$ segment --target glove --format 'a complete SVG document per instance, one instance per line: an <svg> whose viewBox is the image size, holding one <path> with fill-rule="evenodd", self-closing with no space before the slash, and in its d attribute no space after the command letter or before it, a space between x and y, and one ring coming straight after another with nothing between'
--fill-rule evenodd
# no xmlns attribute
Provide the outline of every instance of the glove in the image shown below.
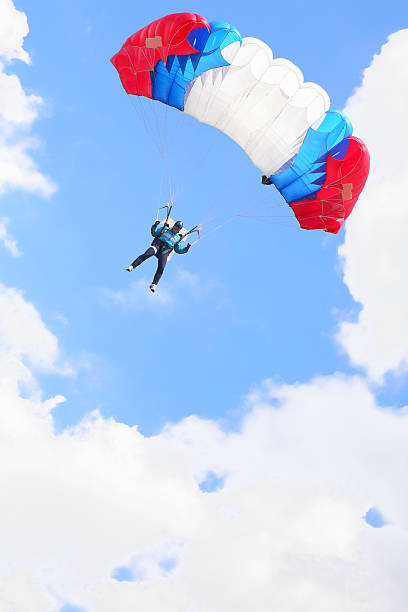
<svg viewBox="0 0 408 612"><path fill-rule="evenodd" d="M166 222L164 225L164 227L169 227L169 223Z"/></svg>
<svg viewBox="0 0 408 612"><path fill-rule="evenodd" d="M157 227L158 224L159 226L159 220L156 220L154 224L153 223L153 227Z"/></svg>
<svg viewBox="0 0 408 612"><path fill-rule="evenodd" d="M186 252L188 252L191 246L191 245L189 242L186 246Z"/></svg>

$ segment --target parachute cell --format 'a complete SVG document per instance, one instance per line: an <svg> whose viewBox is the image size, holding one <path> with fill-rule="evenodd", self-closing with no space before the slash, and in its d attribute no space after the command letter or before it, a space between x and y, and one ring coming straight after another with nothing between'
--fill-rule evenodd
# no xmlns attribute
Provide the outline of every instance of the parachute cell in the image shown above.
<svg viewBox="0 0 408 612"><path fill-rule="evenodd" d="M324 182L326 175L326 164L328 152L345 138L352 135L352 125L346 116L339 111L329 110L320 126L315 130L311 127L307 133L299 152L289 167L270 177L272 182L278 189L288 203L302 199L318 191Z"/></svg>
<svg viewBox="0 0 408 612"><path fill-rule="evenodd" d="M166 16L153 22L129 37L120 50L111 60L118 72L125 91L130 94L152 98L151 74L159 61L166 63L169 56L177 54L184 56L190 56L199 52L205 44L205 30L208 34L210 28L208 22L202 17L196 14L188 13L179 13Z"/></svg>
<svg viewBox="0 0 408 612"><path fill-rule="evenodd" d="M333 149L327 155L326 179L321 189L312 198L294 202L290 204L301 227L305 229L323 229L328 232L338 233L345 220L351 213L368 177L370 162L368 150L362 140L353 136L343 140Z"/></svg>

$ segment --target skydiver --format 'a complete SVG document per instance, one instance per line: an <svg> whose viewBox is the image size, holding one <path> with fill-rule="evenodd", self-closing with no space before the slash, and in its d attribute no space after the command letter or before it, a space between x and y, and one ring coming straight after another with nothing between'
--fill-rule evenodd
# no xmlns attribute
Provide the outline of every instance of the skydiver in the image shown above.
<svg viewBox="0 0 408 612"><path fill-rule="evenodd" d="M169 256L173 249L176 253L181 254L187 253L191 247L190 243L183 247L179 244L183 236L179 233L183 227L183 221L176 221L171 229L166 221L163 225L158 220L151 226L151 233L154 238L149 248L132 262L126 269L129 273L147 259L154 256L158 259L157 269L152 282L149 288L154 293L157 285L162 275Z"/></svg>

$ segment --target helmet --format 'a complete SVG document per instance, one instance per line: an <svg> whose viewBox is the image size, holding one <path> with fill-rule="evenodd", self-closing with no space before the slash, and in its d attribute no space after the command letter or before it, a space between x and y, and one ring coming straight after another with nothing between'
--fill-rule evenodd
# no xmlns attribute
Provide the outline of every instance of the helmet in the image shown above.
<svg viewBox="0 0 408 612"><path fill-rule="evenodd" d="M179 220L175 222L174 225L175 226L179 227L181 230L183 227L183 222L180 220Z"/></svg>

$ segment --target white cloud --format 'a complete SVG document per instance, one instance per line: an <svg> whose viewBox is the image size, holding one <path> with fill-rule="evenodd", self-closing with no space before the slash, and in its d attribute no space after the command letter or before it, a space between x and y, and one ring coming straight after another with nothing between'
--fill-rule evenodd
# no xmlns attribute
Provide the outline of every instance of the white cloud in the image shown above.
<svg viewBox="0 0 408 612"><path fill-rule="evenodd" d="M53 315L53 317L54 319L65 326L69 324L69 320L68 319L63 313L58 313L58 312Z"/></svg>
<svg viewBox="0 0 408 612"><path fill-rule="evenodd" d="M30 154L30 150L36 148L36 144L35 140L25 137L21 138L16 141L8 139L3 140L0 132L0 195L7 189L20 189L37 193L48 198L56 189L55 185L51 179L40 172Z"/></svg>
<svg viewBox="0 0 408 612"><path fill-rule="evenodd" d="M133 308L154 307L159 305L172 303L174 297L163 282L154 294L149 289L150 281L146 279L138 279L138 280L130 282L129 287L122 291L115 291L107 289L104 290L104 294L115 303L127 308Z"/></svg>
<svg viewBox="0 0 408 612"><path fill-rule="evenodd" d="M45 326L38 312L18 291L0 286L0 490L4 492L0 506L0 601L3 609L51 612L68 601L89 610L131 612L136 604L143 610L193 611L237 612L249 610L295 612L311 609L321 612L381 612L388 607L395 612L405 612L408 532L408 492L406 486L408 410L397 413L379 407L363 379L338 376L317 379L305 385L276 385L268 381L248 397L244 422L237 432L224 433L216 422L191 416L148 439L136 429L93 412L78 425L56 435L51 410L65 399L58 395L43 402L30 367L54 372L59 356L57 339ZM391 523L382 529L371 529L362 518L371 507L377 507ZM223 485L214 493L203 493L198 486L209 473L223 476ZM119 582L113 578L119 567L128 567L136 581Z"/></svg>
<svg viewBox="0 0 408 612"><path fill-rule="evenodd" d="M407 596L408 493L406 489L408 414L379 408L364 381L335 375L298 386L266 384L247 399L247 415L239 431L225 434L216 423L192 416L164 429L159 435L147 439L135 429L93 413L79 425L59 435L54 434L51 412L59 397L44 402L19 396L15 386L0 385L0 488L7 493L0 507L2 542L0 553L0 593L7 593L8 609L27 609L33 612L54 612L56 605L66 601L100 612L142 610L193 611L230 612L264 611L369 612L405 612ZM384 512L392 524L382 529L371 529L361 517L374 504ZM197 485L209 471L225 475L225 487L214 493L202 493ZM117 567L128 567L134 574L136 582L118 582L112 577Z"/></svg>
<svg viewBox="0 0 408 612"><path fill-rule="evenodd" d="M26 136L38 114L38 109L42 102L41 97L31 94L26 94L17 75L6 73L3 64L0 60L0 195L7 189L21 189L38 193L43 196L48 197L55 191L56 187L52 180L39 171L31 155L31 151L37 147L35 139ZM0 56L7 61L18 59L27 63L31 60L23 47L23 40L28 31L26 15L16 10L11 0L0 0Z"/></svg>
<svg viewBox="0 0 408 612"><path fill-rule="evenodd" d="M294 612L312 609L318 612L381 612L385 609L404 612L407 598L408 492L406 485L408 410L395 411L379 408L368 386L361 378L336 375L301 385L278 385L268 381L248 396L243 424L236 432L224 433L216 422L191 416L147 439L138 430L93 412L78 425L56 435L51 410L65 398L58 396L43 401L28 363L53 373L59 357L57 340L20 292L0 286L0 490L5 491L0 508L0 601L6 611L16 609L51 612L68 601L89 610L131 612L136 604L146 610L185 611L238 612L248 610ZM390 524L380 530L369 527L361 517L373 506L383 512ZM203 493L198 486L209 473L223 476L223 485L213 493ZM116 570L126 567L136 581L123 583L114 579Z"/></svg>
<svg viewBox="0 0 408 612"><path fill-rule="evenodd" d="M190 272L180 266L177 271L177 279L179 284L186 289L195 300L200 300L217 291L218 293L222 285L214 279L210 278L204 278Z"/></svg>
<svg viewBox="0 0 408 612"><path fill-rule="evenodd" d="M6 217L0 220L0 241L3 242L5 248L10 252L13 257L18 257L22 254L18 248L17 243L13 237L8 233L7 226L9 221Z"/></svg>
<svg viewBox="0 0 408 612"><path fill-rule="evenodd" d="M8 61L15 59L30 63L30 59L28 54L23 48L23 41L29 30L27 20L25 13L18 11L11 0L0 0L0 57L4 57Z"/></svg>
<svg viewBox="0 0 408 612"><path fill-rule="evenodd" d="M353 213L347 223L345 243L339 251L344 260L344 279L355 301L361 303L362 309L356 322L343 321L337 338L355 365L363 367L371 378L380 382L386 371L408 369L408 284L406 272L406 264L408 260L408 241L406 237L408 222L408 207L405 199L408 189L408 158L406 154L406 144L408 140L408 124L406 106L408 95L408 71L403 68L408 62L408 28L393 34L364 73L362 85L348 101L345 110L354 125L355 133L365 141L371 154L371 171L368 182Z"/></svg>
<svg viewBox="0 0 408 612"><path fill-rule="evenodd" d="M22 359L35 368L47 372L57 372L68 375L72 375L72 368L67 364L59 365L60 355L57 338L47 328L34 306L25 300L23 293L13 288L7 288L0 282L0 356L6 354L12 363L20 363Z"/></svg>
<svg viewBox="0 0 408 612"><path fill-rule="evenodd" d="M25 124L29 125L38 117L38 111L37 107L42 104L42 100L39 96L25 94L17 75L10 75L0 71L0 117L2 117L3 121L18 124Z"/></svg>
<svg viewBox="0 0 408 612"><path fill-rule="evenodd" d="M128 288L122 291L115 291L108 289L104 289L104 293L107 298L113 302L126 308L158 308L163 311L162 305L169 306L176 302L181 295L186 293L195 300L200 300L205 298L220 288L220 284L216 280L201 277L190 272L179 266L176 272L176 276L174 282L167 282L163 279L153 295L149 289L150 281L144 278L131 281Z"/></svg>

